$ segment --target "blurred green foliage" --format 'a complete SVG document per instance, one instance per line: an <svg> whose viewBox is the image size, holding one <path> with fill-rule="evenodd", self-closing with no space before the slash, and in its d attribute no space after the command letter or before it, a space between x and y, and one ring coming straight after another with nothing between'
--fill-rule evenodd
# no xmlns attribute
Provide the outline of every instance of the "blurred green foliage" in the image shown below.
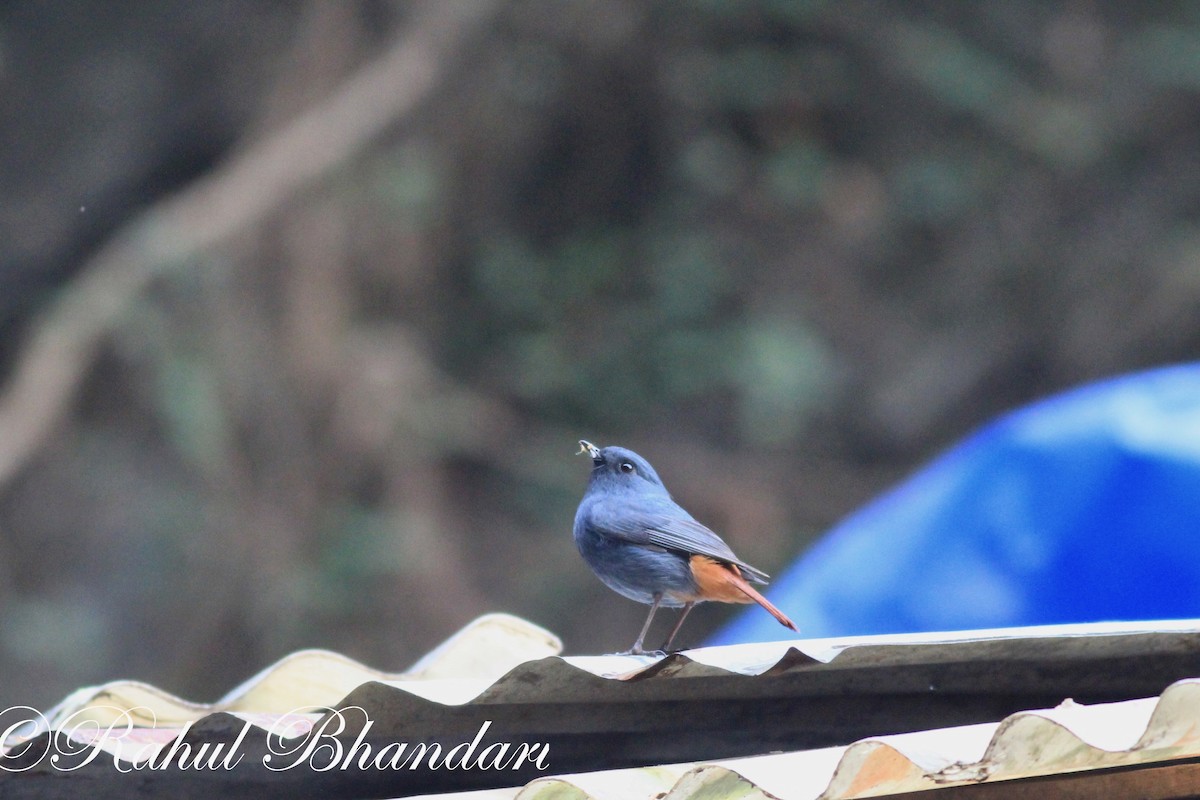
<svg viewBox="0 0 1200 800"><path fill-rule="evenodd" d="M401 668L474 615L511 610L560 632L574 653L625 645L644 611L605 590L578 560L568 533L587 464L571 456L578 437L631 446L651 459L677 497L749 561L775 573L833 522L994 413L1079 381L1196 354L1200 289L1200 11L1195 3L935 2L525 0L504 4L485 34L452 59L435 94L325 184L295 197L259 230L167 272L104 341L72 418L0 499L7 562L0 571L0 598L13 613L0 641L7 702L48 703L77 685L129 674L208 700L292 648L326 646L387 668ZM326 95L408 26L415 6L366 1L306 6L158 3L154 14L93 2L54 12L29 3L0 8L0 83L9 111L0 130L1 363L11 370L35 313L131 215L206 174L245 137L261 136ZM705 608L692 631L695 643L729 611Z"/></svg>

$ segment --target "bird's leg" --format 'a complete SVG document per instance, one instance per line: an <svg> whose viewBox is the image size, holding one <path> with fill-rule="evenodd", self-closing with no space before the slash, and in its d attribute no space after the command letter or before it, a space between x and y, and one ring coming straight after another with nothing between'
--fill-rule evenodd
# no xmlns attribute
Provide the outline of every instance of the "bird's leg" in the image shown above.
<svg viewBox="0 0 1200 800"><path fill-rule="evenodd" d="M645 654L643 647L644 638L650 627L651 622L660 603L662 597L661 593L654 593L653 600L649 613L637 639L628 653L634 655L640 655Z"/></svg>
<svg viewBox="0 0 1200 800"><path fill-rule="evenodd" d="M680 616L662 648L663 651L670 652L671 644L681 628L684 621L696 603L692 601L686 603Z"/></svg>

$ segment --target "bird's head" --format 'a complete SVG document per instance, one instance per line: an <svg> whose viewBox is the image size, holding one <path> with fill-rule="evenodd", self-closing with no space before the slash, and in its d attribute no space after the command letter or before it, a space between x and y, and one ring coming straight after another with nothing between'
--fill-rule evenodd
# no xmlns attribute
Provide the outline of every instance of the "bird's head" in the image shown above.
<svg viewBox="0 0 1200 800"><path fill-rule="evenodd" d="M592 460L593 466L589 481L589 488L600 486L621 490L651 490L666 494L666 489L653 467L642 457L630 450L617 446L599 447L585 440L580 440L580 454L587 454Z"/></svg>

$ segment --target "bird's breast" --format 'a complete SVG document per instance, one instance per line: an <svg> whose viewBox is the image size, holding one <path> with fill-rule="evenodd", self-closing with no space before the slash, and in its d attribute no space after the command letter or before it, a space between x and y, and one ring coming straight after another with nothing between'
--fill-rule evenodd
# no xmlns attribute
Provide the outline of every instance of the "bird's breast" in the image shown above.
<svg viewBox="0 0 1200 800"><path fill-rule="evenodd" d="M686 556L659 547L634 543L607 532L584 519L577 520L574 531L575 542L585 562L607 587L628 598L643 603L651 603L656 594L662 595L664 605L673 606L682 605L686 598L695 594L697 588Z"/></svg>

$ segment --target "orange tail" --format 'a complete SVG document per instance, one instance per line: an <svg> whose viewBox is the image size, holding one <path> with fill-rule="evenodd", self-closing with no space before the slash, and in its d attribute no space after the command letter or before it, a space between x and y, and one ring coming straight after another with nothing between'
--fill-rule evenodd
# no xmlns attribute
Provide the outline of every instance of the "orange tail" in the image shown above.
<svg viewBox="0 0 1200 800"><path fill-rule="evenodd" d="M782 625L798 633L798 629L790 619L738 574L732 572L730 578L734 585L768 612Z"/></svg>
<svg viewBox="0 0 1200 800"><path fill-rule="evenodd" d="M736 566L717 561L705 556L693 555L690 560L692 571L700 590L697 599L725 602L743 603L752 601L760 605L782 625L794 631L799 632L794 623L783 613L745 580Z"/></svg>

